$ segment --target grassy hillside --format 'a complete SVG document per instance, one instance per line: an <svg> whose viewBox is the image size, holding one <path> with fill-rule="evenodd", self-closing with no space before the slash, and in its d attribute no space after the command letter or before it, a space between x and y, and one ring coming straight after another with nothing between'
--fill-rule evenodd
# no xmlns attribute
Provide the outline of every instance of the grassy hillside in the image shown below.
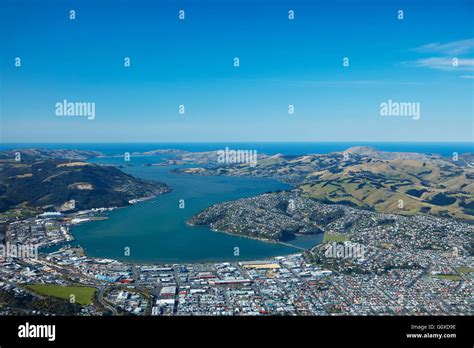
<svg viewBox="0 0 474 348"><path fill-rule="evenodd" d="M66 210L63 205L70 200L75 200L75 209L79 210L99 207L122 206L127 205L131 199L157 195L168 191L169 189L165 184L138 179L124 173L115 167L101 166L84 162L45 158L47 159L27 159L17 162L11 159L0 159L0 212L20 206L27 207L39 207L47 209Z"/></svg>
<svg viewBox="0 0 474 348"><path fill-rule="evenodd" d="M325 203L337 203L382 212L409 215L420 214L430 214L436 216L451 217L474 221L474 169L466 164L473 160L471 154L464 154L456 162L438 155L415 153L382 152L370 147L355 147L342 152L326 154L315 154L300 156L277 156L261 158L254 167L244 164L202 168L197 171L192 168L184 168L181 172L198 175L252 176L273 178L293 184L301 189L307 197L313 198Z"/></svg>
<svg viewBox="0 0 474 348"><path fill-rule="evenodd" d="M302 184L301 187L307 196L333 203L342 203L355 206L373 209L382 212L410 215L421 213L427 213L442 216L448 216L470 220L474 220L471 207L474 195L473 181L470 177L472 171L468 168L462 168L446 162L434 161L420 161L396 159L392 160L380 160L376 159L369 162L354 165L344 168L339 173L333 173L328 170L319 171L312 174L307 183Z"/></svg>

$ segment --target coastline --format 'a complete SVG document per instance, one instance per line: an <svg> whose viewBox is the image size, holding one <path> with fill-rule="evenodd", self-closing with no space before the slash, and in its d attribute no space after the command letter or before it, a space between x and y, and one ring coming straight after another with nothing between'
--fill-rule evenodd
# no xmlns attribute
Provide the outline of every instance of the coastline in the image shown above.
<svg viewBox="0 0 474 348"><path fill-rule="evenodd" d="M307 250L307 249L300 247L294 245L283 241L281 241L270 239L259 237L253 237L251 236L234 233L227 231L223 231L215 229L210 227L210 225L196 225L192 224L187 221L186 220L186 224L192 227L207 227L213 232L217 233L221 233L233 236L259 241L272 244L278 244L291 247L296 249L303 250ZM296 238L305 236L309 236L310 235L306 235L298 234L300 235L295 235ZM314 234L315 237L318 234Z"/></svg>

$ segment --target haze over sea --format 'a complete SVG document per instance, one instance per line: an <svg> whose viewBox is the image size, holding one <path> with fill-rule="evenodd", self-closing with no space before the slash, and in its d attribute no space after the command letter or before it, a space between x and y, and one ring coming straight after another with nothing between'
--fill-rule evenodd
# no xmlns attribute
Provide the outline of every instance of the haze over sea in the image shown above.
<svg viewBox="0 0 474 348"><path fill-rule="evenodd" d="M163 182L171 187L173 191L157 198L110 212L107 220L90 222L79 225L72 230L76 240L75 244L83 246L89 256L119 259L124 261L166 263L244 260L258 259L300 252L300 250L287 245L269 243L242 237L212 231L206 227L192 227L185 224L188 218L211 205L220 202L255 196L262 193L291 188L286 184L269 179L257 178L227 177L207 177L182 174L173 174L168 171L178 166L157 167L144 165L164 161L169 155L151 156L132 156L131 162L124 162L123 157L92 158L91 162L105 164L122 165L121 170L136 177ZM380 150L431 153L436 153L446 156L451 156L453 152L464 153L473 151L473 143L196 143L114 144L110 143L94 144L1 144L0 149L10 149L40 147L54 149L83 149L99 151L107 155L121 155L125 152L142 152L159 149L181 149L189 151L208 151L228 148L256 150L260 153L294 155L342 151L352 146L363 145L372 146ZM307 248L320 242L323 236L317 235L310 237L302 237L290 242L294 245ZM185 209L179 209L179 199L185 199ZM125 247L130 247L130 256L124 256Z"/></svg>

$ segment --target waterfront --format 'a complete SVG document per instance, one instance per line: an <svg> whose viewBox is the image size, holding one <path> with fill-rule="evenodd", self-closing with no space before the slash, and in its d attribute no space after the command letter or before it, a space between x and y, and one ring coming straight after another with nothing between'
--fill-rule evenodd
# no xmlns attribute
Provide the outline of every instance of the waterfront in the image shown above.
<svg viewBox="0 0 474 348"><path fill-rule="evenodd" d="M109 219L81 224L71 229L77 244L83 246L88 256L110 258L134 262L192 262L248 260L290 254L301 250L285 245L265 242L211 231L206 227L191 227L185 223L189 217L215 203L253 196L266 192L287 189L289 185L268 179L223 177L206 177L168 173L173 167L144 166L162 160L164 156L132 156L131 161L126 162L120 157L92 159L92 162L119 165L124 165L123 171L139 178L161 181L172 187L172 191L157 198L107 213ZM300 238L294 241L295 245L309 247L320 242L322 235ZM184 209L179 208L180 199L184 199ZM125 249L130 247L130 255L125 257Z"/></svg>

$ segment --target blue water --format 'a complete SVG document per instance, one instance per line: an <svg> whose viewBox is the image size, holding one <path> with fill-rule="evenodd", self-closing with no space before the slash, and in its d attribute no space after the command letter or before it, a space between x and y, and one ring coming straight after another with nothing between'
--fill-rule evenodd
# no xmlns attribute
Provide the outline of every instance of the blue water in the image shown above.
<svg viewBox="0 0 474 348"><path fill-rule="evenodd" d="M144 166L144 164L160 162L168 156L132 156L132 160L125 165L123 157L91 158L91 162L122 165L122 170L136 177L164 182L172 188L172 192L151 200L132 206L118 209L108 214L108 219L86 223L72 229L78 245L85 247L87 254L91 256L111 258L134 262L195 262L256 259L299 252L299 250L285 245L263 242L246 238L211 231L206 227L192 227L185 224L189 217L213 204L283 189L289 189L289 185L272 180L259 178L219 177L205 177L170 173L171 167ZM55 149L69 148L99 151L107 155L121 155L125 152L143 152L152 150L173 148L191 151L207 151L223 149L227 147L234 149L254 149L261 153L295 155L341 151L353 146L366 145L385 151L394 151L432 153L449 156L454 152L462 153L474 152L473 143L222 143L206 143L114 144L0 144L0 149L10 149L40 147ZM299 238L291 242L295 245L307 248L319 243L322 235ZM185 209L179 209L179 199L185 199ZM124 256L125 247L130 247L131 256ZM235 248L239 248L239 256L234 256Z"/></svg>
<svg viewBox="0 0 474 348"><path fill-rule="evenodd" d="M128 207L115 210L108 214L108 219L81 224L72 230L78 244L85 247L87 255L110 258L134 262L196 262L234 260L250 260L299 252L299 249L276 243L269 243L242 237L210 231L206 226L194 227L185 224L188 218L211 205L219 202L238 199L276 190L289 189L289 185L273 180L254 178L220 177L206 177L169 173L173 167L142 166L147 163L156 163L162 160L164 156L149 156L145 157L133 157L130 166L121 169L136 177L164 182L172 187L172 191L157 198ZM295 245L309 247L320 242L322 235L296 239ZM123 158L100 158L90 160L97 163L124 165ZM185 199L185 209L179 209L179 199ZM124 256L125 247L130 247L130 256ZM237 247L239 255L234 255Z"/></svg>

